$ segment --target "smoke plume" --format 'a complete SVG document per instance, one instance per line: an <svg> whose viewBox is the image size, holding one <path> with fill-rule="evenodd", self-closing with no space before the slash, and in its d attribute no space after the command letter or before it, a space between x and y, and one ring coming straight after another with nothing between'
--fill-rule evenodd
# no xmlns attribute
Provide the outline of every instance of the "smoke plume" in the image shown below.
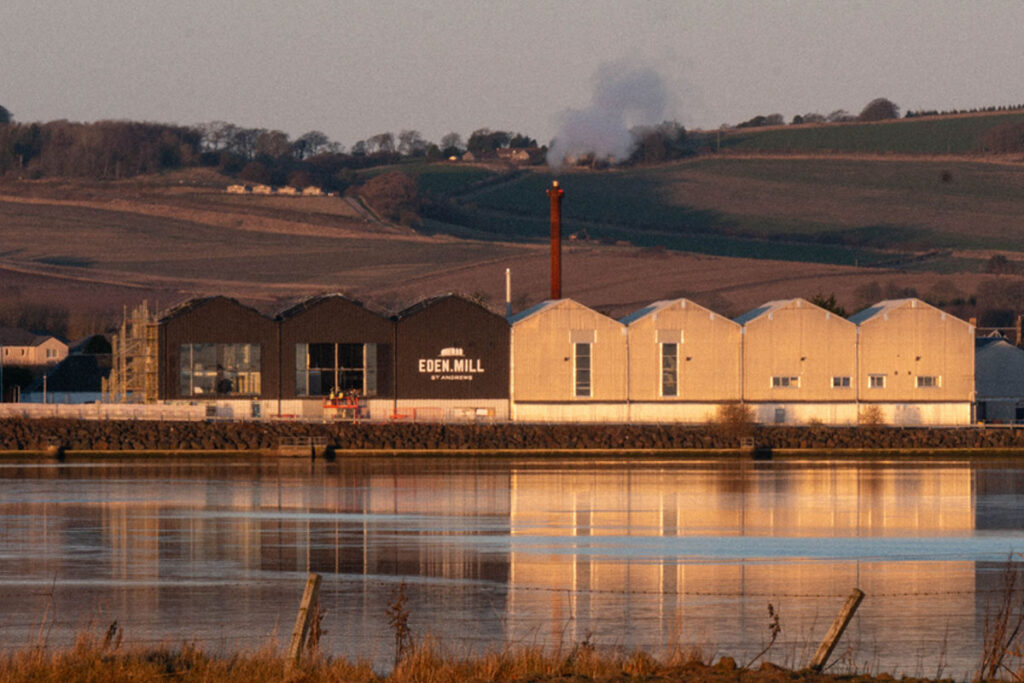
<svg viewBox="0 0 1024 683"><path fill-rule="evenodd" d="M568 158L592 155L599 159L611 157L619 161L626 160L635 144L629 131L632 127L660 122L669 103L663 79L652 69L645 67L631 67L620 64L606 64L599 68L595 80L595 87L590 105L582 110L570 109L562 113L559 131L549 147L547 161L550 166L559 166Z"/></svg>

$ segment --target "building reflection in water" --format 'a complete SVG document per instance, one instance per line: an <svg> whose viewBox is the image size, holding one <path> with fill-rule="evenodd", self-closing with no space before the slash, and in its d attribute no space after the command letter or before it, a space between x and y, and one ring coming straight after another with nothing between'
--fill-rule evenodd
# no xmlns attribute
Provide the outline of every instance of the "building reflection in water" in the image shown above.
<svg viewBox="0 0 1024 683"><path fill-rule="evenodd" d="M783 632L772 659L795 666L805 663L850 589L860 587L868 595L842 645L855 665L932 675L942 654L956 676L976 665L987 603L1001 580L1004 556L1021 547L1023 472L973 464L663 463L391 459L363 459L324 464L292 461L125 463L0 467L0 594L4 601L8 643L28 641L48 610L55 635L117 618L139 640L191 637L228 648L260 644L273 632L287 636L306 571L322 572L328 648L387 661L391 640L385 608L405 581L414 632L432 632L462 651L520 644L570 647L580 641L662 652L676 642L742 658L760 649L768 634L767 603L779 610Z"/></svg>

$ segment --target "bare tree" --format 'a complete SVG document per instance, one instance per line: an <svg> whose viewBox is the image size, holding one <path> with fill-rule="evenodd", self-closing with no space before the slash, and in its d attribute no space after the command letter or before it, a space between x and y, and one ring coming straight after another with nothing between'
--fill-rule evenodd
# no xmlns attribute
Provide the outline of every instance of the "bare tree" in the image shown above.
<svg viewBox="0 0 1024 683"><path fill-rule="evenodd" d="M299 137L293 144L293 150L297 158L302 159L327 152L331 143L327 135L320 131L314 130L306 133Z"/></svg>
<svg viewBox="0 0 1024 683"><path fill-rule="evenodd" d="M259 136L267 131L263 129L234 128L231 136L227 142L227 149L246 160L250 160L254 158L258 147Z"/></svg>
<svg viewBox="0 0 1024 683"><path fill-rule="evenodd" d="M292 145L287 134L278 130L262 130L257 138L256 145L256 153L265 155L275 158L280 158L289 155L292 149Z"/></svg>
<svg viewBox="0 0 1024 683"><path fill-rule="evenodd" d="M849 114L846 110L840 109L831 112L827 117L828 122L849 122L855 120L853 116Z"/></svg>
<svg viewBox="0 0 1024 683"><path fill-rule="evenodd" d="M428 143L417 130L403 130L399 132L398 141L398 152L403 155L411 157L421 156L425 153Z"/></svg>
<svg viewBox="0 0 1024 683"><path fill-rule="evenodd" d="M445 156L457 155L465 150L465 146L459 134L455 132L450 132L442 137L440 143L440 149Z"/></svg>
<svg viewBox="0 0 1024 683"><path fill-rule="evenodd" d="M395 146L394 135L390 131L372 136L366 140L366 145L368 153L385 153L389 154L395 152Z"/></svg>

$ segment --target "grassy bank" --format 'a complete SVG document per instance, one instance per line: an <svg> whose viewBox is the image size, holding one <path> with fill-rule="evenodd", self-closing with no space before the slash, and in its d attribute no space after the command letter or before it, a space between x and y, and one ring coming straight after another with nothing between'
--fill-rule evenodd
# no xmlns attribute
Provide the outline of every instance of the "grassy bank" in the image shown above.
<svg viewBox="0 0 1024 683"><path fill-rule="evenodd" d="M451 656L430 642L411 648L390 673L375 672L370 663L309 655L295 668L273 647L230 655L212 655L194 646L123 649L109 639L82 636L73 647L61 650L30 648L0 655L0 682L30 681L133 682L144 681L265 682L298 681L311 683L338 681L357 683L439 683L453 681L614 681L622 683L662 681L704 681L712 683L731 681L869 681L892 680L890 675L833 675L785 669L769 663L754 663L740 668L732 658L724 657L713 663L706 662L699 651L679 650L660 660L642 652L601 652L584 643L565 653L548 653L536 648L523 648L472 657Z"/></svg>

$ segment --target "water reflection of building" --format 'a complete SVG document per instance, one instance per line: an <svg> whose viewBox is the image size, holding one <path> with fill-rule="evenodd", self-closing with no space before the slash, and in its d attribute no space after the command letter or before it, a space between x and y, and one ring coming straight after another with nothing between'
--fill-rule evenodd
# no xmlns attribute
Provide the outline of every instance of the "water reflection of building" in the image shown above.
<svg viewBox="0 0 1024 683"><path fill-rule="evenodd" d="M19 480L20 502L0 503L0 513L25 520L16 532L9 524L6 533L25 549L18 557L0 558L0 573L9 581L53 580L57 602L72 631L91 619L117 618L122 624L154 624L160 636L184 617L191 624L243 609L247 622L273 628L279 610L293 614L295 600L279 581L293 578L298 593L305 572L348 576L365 595L380 593L350 623L367 622L364 632L376 636L387 632L385 605L392 588L405 577L442 581L448 594L456 594L462 610L502 611L509 564L503 541L494 552L481 552L480 543L458 541L460 536L508 536L508 470L436 465L429 471L394 460L335 465L269 462L228 465L127 465L111 467L25 469L32 481ZM46 608L46 592L30 591L8 601L9 614L27 614L36 624ZM481 602L470 585L479 580L498 586ZM354 608L347 604L327 606L340 614ZM229 592L239 604L224 605L222 593ZM65 502L53 502L54 492L62 492Z"/></svg>
<svg viewBox="0 0 1024 683"><path fill-rule="evenodd" d="M239 619L266 631L291 619L306 570L324 574L328 629L347 643L378 644L389 634L385 607L399 581L410 581L416 628L454 639L473 637L487 644L570 645L592 635L598 643L658 648L675 639L735 655L764 641L767 602L780 610L788 647L814 645L853 586L869 594L843 646L860 641L864 650L913 646L930 658L940 651L974 661L989 596L1000 585L1000 565L929 558L919 545L986 530L1020 528L1022 476L977 465L828 465L768 463L666 463L663 467L571 463L524 466L501 462L395 459L323 463L265 462L30 469L20 477L0 473L0 504L6 527L0 538L0 570L8 615L29 615L34 636L47 601L45 590L10 591L20 581L55 580L57 610L79 628L97 609L125 624L150 623L157 638L184 619L188 636L207 634Z"/></svg>
<svg viewBox="0 0 1024 683"><path fill-rule="evenodd" d="M510 637L516 641L542 635L557 642L595 636L606 642L622 642L625 633L647 632L645 646L658 648L680 637L687 642L750 646L762 642L767 621L766 603L771 602L786 615L789 637L820 638L842 600L854 586L880 598L862 606L861 618L870 619L872 638L900 637L910 623L926 629L939 611L973 615L973 562L914 561L913 539L972 533L975 527L975 505L970 467L917 469L869 466L781 468L745 466L678 469L515 471L511 479L511 523L512 545L508 608ZM892 538L896 557L874 559L856 554L858 537ZM924 593L942 596L925 601L913 596ZM816 625L817 636L799 633Z"/></svg>

